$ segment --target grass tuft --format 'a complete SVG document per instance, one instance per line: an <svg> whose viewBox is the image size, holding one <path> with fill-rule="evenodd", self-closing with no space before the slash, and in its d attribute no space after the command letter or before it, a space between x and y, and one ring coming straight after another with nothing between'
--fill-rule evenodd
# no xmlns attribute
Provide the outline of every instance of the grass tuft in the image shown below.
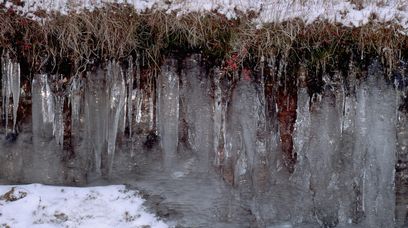
<svg viewBox="0 0 408 228"><path fill-rule="evenodd" d="M325 21L317 21L312 24L306 24L299 19L288 22L266 24L258 29L252 19L256 17L256 13L241 14L238 19L230 20L216 12L200 13L192 13L180 16L159 11L149 11L138 14L133 7L125 4L107 4L103 7L92 11L72 12L65 16L55 12L47 15L43 10L34 13L43 18L41 23L22 16L10 9L0 6L0 49L8 50L14 58L27 62L32 74L43 71L54 72L66 72L62 68L69 66L71 76L77 74L95 64L100 64L112 59L124 61L130 56L139 56L146 68L158 68L164 55L172 53L201 53L207 58L220 65L228 61L240 66L245 63L257 64L262 58L279 55L289 56L308 65L335 65L346 55L358 55L364 57L377 54L390 69L394 67L401 56L407 56L408 38L399 32L401 28L394 24L377 23L374 15L370 23L358 28L347 27ZM352 1L356 5L366 3L359 1Z"/></svg>

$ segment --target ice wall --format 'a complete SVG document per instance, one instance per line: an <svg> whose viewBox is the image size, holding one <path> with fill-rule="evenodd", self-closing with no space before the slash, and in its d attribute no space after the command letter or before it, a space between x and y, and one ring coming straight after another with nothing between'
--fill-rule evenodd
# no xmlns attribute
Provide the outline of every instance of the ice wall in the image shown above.
<svg viewBox="0 0 408 228"><path fill-rule="evenodd" d="M365 227L393 227L396 214L398 227L405 225L406 204L400 195L403 190L402 178L395 179L396 164L400 175L404 167L406 144L406 114L402 108L405 101L404 70L396 76L385 74L380 63L374 59L365 71L359 71L351 61L347 76L337 72L317 76L302 69L290 71L296 80L293 84L296 93L295 102L296 119L291 137L293 144L292 150L297 156L292 170L284 165L284 142L279 117L284 99L293 99L280 91L279 78L283 78L286 71L280 71L274 59L263 59L255 71L245 68L233 71L206 65L199 53L181 58L167 57L157 74L142 69L138 57L128 59L125 64L113 60L68 79L61 75L38 74L32 77L30 93L20 100L19 72L17 63L13 63L6 55L2 57L2 111L6 131L0 131L2 135L18 131L15 141L0 145L0 179L12 181L79 184L102 177L113 180L131 175L142 175L152 170L158 170L173 180L213 178L214 195L228 188L227 198L218 199L217 207L221 205L228 213L227 223L233 221L238 203L240 209L248 211L258 226L287 225L297 226L310 225L328 227L358 225ZM310 82L312 77L321 77L322 85L320 92L311 93ZM32 112L24 119L21 111L28 105Z"/></svg>

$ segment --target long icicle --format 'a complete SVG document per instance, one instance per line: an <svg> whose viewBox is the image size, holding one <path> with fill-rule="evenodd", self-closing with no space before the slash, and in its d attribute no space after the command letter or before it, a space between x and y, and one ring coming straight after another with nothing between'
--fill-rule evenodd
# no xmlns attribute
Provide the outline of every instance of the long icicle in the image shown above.
<svg viewBox="0 0 408 228"><path fill-rule="evenodd" d="M132 129L133 117L132 119L133 107L132 97L133 87L133 80L134 72L133 63L133 59L131 55L128 60L129 64L129 67L127 73L128 92L127 97L127 108L128 112L127 114L128 118L129 138L133 137L132 136ZM138 59L135 60L138 62Z"/></svg>
<svg viewBox="0 0 408 228"><path fill-rule="evenodd" d="M137 57L136 62L136 82L137 86L136 99L137 103L136 104L136 122L139 123L141 122L141 114L142 116L141 109L143 101L143 94L141 90L141 76L139 60Z"/></svg>
<svg viewBox="0 0 408 228"><path fill-rule="evenodd" d="M1 56L2 68L1 66L2 74L2 100L3 108L2 113L3 119L5 123L5 128L7 132L8 122L8 104L9 100L8 77L8 54Z"/></svg>
<svg viewBox="0 0 408 228"><path fill-rule="evenodd" d="M9 110L9 106L10 98L13 97L13 122L12 131L14 132L16 131L17 113L19 105L20 93L20 76L21 76L19 63L14 63L10 58L8 52L2 56L2 87L3 114L3 118L5 119L5 126L6 132L8 128Z"/></svg>
<svg viewBox="0 0 408 228"><path fill-rule="evenodd" d="M9 75L10 77L10 86L13 98L13 132L17 132L16 131L17 113L18 111L20 95L20 72L20 67L19 63L11 63L10 61L10 63L12 70Z"/></svg>
<svg viewBox="0 0 408 228"><path fill-rule="evenodd" d="M120 114L123 108L125 103L126 93L126 89L123 72L119 64L115 61L114 61L108 65L108 76L111 81L110 94L110 102L109 100L110 107L109 122L108 120L109 125L107 137L108 149L108 158L109 156L108 165L108 176L112 170L113 164L113 160L115 152L116 146L116 141L119 122Z"/></svg>

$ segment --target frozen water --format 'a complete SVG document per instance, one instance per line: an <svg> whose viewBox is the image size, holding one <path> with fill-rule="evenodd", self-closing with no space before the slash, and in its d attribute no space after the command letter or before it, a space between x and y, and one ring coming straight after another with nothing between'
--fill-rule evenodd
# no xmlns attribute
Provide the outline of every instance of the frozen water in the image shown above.
<svg viewBox="0 0 408 228"><path fill-rule="evenodd" d="M53 134L55 137L56 141L58 145L63 146L64 132L64 127L63 110L64 106L65 98L64 96L54 96L54 106L55 110L54 111L53 130Z"/></svg>
<svg viewBox="0 0 408 228"><path fill-rule="evenodd" d="M127 84L128 88L127 93L127 106L126 104L127 110L127 118L129 131L129 135L130 139L132 136L132 132L133 116L133 96L132 98L133 92L134 75L133 58L131 57L129 57L128 62L129 66L127 72L126 71L127 80ZM138 66L138 59L136 59L136 63Z"/></svg>
<svg viewBox="0 0 408 228"><path fill-rule="evenodd" d="M213 136L214 134L214 141L213 146L215 160L214 158L214 165L217 167L221 167L224 155L224 145L225 133L226 111L226 105L223 99L223 94L221 82L222 72L217 68L214 73L214 103L213 111L214 131Z"/></svg>
<svg viewBox="0 0 408 228"><path fill-rule="evenodd" d="M394 187L396 154L403 160L406 148L406 116L397 106L399 93L388 80L379 64L375 60L366 71L357 75L351 67L346 78L338 73L323 76L324 84L320 94L309 94L308 87L308 72L302 71L298 74L295 130L293 134L293 151L298 155L293 174L281 168L281 146L276 103L279 95L276 90L278 85L277 76L284 77L285 71L280 72L271 60L266 68L260 67L257 71L225 72L221 69L205 69L199 54L182 59L169 58L165 60L155 86L143 84L135 63L135 82L130 78L132 65L124 69L116 60L88 72L84 78L72 78L68 94L55 89L55 75L34 75L32 83L32 132L26 128L17 142L11 146L0 144L0 178L20 177L22 181L67 182L82 174L84 179L93 174L114 177L113 181L128 183L165 197L164 204L180 213L174 218L182 225L189 227L201 226L268 227L290 226L295 227L345 227L357 225L364 227L393 227L395 212L399 221L405 220L406 204L400 195L397 207ZM74 154L72 159L65 158L66 151L57 144L63 144L65 123L64 102L68 95L76 134L72 145ZM127 125L135 124L130 139L123 140L122 133L126 117ZM160 138L151 132L156 125ZM9 105L13 102L9 92ZM136 119L140 112L140 124ZM147 141L152 147L145 147Z"/></svg>
<svg viewBox="0 0 408 228"><path fill-rule="evenodd" d="M108 73L107 71L108 84L110 87L109 96L110 102L109 117L107 120L108 124L107 129L107 138L106 138L108 146L108 175L112 168L116 145L116 140L118 132L118 128L120 119L120 115L123 110L125 102L126 96L126 90L123 72L118 62L114 61L108 64Z"/></svg>
<svg viewBox="0 0 408 228"><path fill-rule="evenodd" d="M88 141L90 150L93 151L95 158L94 163L95 169L99 174L108 175L112 169L116 146L116 141L120 124L124 123L120 121L124 114L124 110L126 99L126 87L123 70L117 61L113 61L108 63L106 71L100 68L95 71L94 73L88 72L87 77L87 91L85 94L85 114L86 118L85 122L87 131Z"/></svg>
<svg viewBox="0 0 408 228"><path fill-rule="evenodd" d="M106 141L107 137L107 125L106 123L108 119L108 93L105 83L105 72L101 69L97 69L95 73L93 74L90 72L87 73L87 79L85 97L85 115L86 133L89 151L94 154L94 168L97 173L101 174L102 158L102 154L107 153L107 145Z"/></svg>
<svg viewBox="0 0 408 228"><path fill-rule="evenodd" d="M81 87L83 86L82 83L81 79L79 77L75 77L72 81L70 87L70 95L69 93L70 98L69 101L71 106L72 112L72 121L73 123L79 121L80 117L81 109L82 94L81 93L83 88Z"/></svg>
<svg viewBox="0 0 408 228"><path fill-rule="evenodd" d="M395 108L396 104L395 91L391 85L386 83L378 62L375 62L370 66L368 78L360 86L357 93L356 142L355 152L358 157L356 157L356 169L360 169L360 186L362 187L363 201L363 209L366 217L365 224L370 227L384 227L394 223L395 199L394 184L396 157L396 117Z"/></svg>
<svg viewBox="0 0 408 228"><path fill-rule="evenodd" d="M161 145L164 155L164 163L166 168L169 168L173 166L177 156L178 137L179 109L179 78L177 74L177 60L173 59L166 59L157 80L158 81L157 90L158 98L157 102L158 106L157 109L158 127L161 140Z"/></svg>
<svg viewBox="0 0 408 228"><path fill-rule="evenodd" d="M3 77L2 78L2 92L3 114L3 119L5 119L5 126L6 130L10 127L8 126L9 114L9 106L10 98L12 98L13 102L12 114L13 124L11 128L14 133L16 131L17 115L19 105L20 95L20 88L21 90L20 81L20 65L18 62L14 62L9 56L8 53L2 55L2 59L1 60L2 64L1 68Z"/></svg>

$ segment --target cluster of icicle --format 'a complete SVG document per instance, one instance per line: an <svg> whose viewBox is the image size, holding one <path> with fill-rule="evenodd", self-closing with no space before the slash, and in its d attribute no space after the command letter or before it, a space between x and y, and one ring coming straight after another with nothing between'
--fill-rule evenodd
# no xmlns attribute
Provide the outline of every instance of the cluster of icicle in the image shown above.
<svg viewBox="0 0 408 228"><path fill-rule="evenodd" d="M12 112L13 124L11 129L15 134L16 130L17 114L19 104L20 96L20 67L19 63L12 61L8 53L4 53L1 58L2 88L2 103L3 105L2 110L3 120L5 120L5 125L6 133L9 129L9 122L8 124L9 116L9 112L10 100L12 97L12 107L13 105Z"/></svg>
<svg viewBox="0 0 408 228"><path fill-rule="evenodd" d="M84 106L79 105L81 98L76 95L72 96L71 101L72 113L73 117L78 118L80 112L77 108L84 107L84 119L86 134L88 138L89 147L95 156L95 168L97 172L101 172L108 175L112 169L116 147L116 139L118 134L123 134L127 126L130 138L132 135L132 128L133 120L132 116L133 110L133 102L140 94L139 89L133 90L135 70L138 87L140 87L140 71L138 63L134 70L133 59L130 57L128 61L130 65L125 69L116 61L112 61L108 63L106 69L99 69L94 73L88 72L85 81ZM77 90L81 86L72 85L72 91ZM136 104L136 113L141 113L139 105ZM107 161L103 163L102 158L107 156ZM75 92L70 93L75 95Z"/></svg>
<svg viewBox="0 0 408 228"><path fill-rule="evenodd" d="M61 146L63 145L64 127L63 111L65 98L63 93L57 93L53 81L58 81L57 77L58 78L63 77L54 75L50 76L46 74L35 75L32 85L33 97L33 105L37 104L38 99L38 105L41 109L41 113L40 113L42 121L41 120L42 131L46 131L43 127L51 123L52 127L52 132L57 144ZM35 94L39 94L38 98Z"/></svg>
<svg viewBox="0 0 408 228"><path fill-rule="evenodd" d="M33 117L33 124L34 132L45 134L49 131L47 126L52 126L52 130L56 143L62 147L64 142L64 126L67 121L68 116L64 110L64 106L71 108L71 128L66 131L78 132L78 128L82 128L86 134L86 139L88 151L94 154L94 168L99 174L108 175L112 169L116 145L117 134L124 133L126 127L128 127L130 138L132 134L133 112L133 106L132 101L139 97L138 89L133 90L134 81L133 76L136 71L137 77L137 83L140 84L140 71L138 63L134 71L133 61L131 57L129 60L129 66L126 70L116 61L111 61L107 64L106 69L100 68L92 72L87 72L82 75L72 77L69 82L61 76L49 75L45 74L35 75L32 83L33 101L33 108L37 108L41 113L39 117ZM68 83L64 92L61 88L63 83ZM107 161L103 161L102 157L107 157ZM141 108L136 103L136 109ZM141 111L136 110L136 113L141 113ZM34 124L39 121L41 124Z"/></svg>
<svg viewBox="0 0 408 228"><path fill-rule="evenodd" d="M123 129L124 119L124 107L126 99L126 87L124 74L118 62L109 62L106 71L98 69L95 76L88 72L87 75L87 88L85 94L85 121L88 138L88 142L90 143L90 148L95 155L95 167L98 172L101 171L103 166L101 158L107 151L108 159L108 164L103 164L109 167L103 167L109 171L112 168L117 136L118 132L118 128Z"/></svg>

